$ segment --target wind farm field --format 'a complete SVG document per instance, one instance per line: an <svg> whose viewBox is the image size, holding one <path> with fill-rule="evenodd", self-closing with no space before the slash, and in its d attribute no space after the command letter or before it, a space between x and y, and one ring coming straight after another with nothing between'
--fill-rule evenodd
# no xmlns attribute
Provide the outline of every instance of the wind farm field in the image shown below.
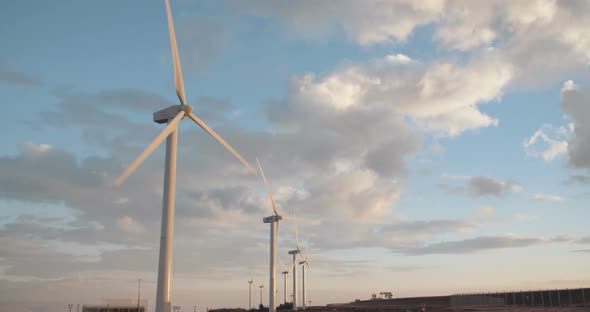
<svg viewBox="0 0 590 312"><path fill-rule="evenodd" d="M328 304L324 306L309 306L298 311L315 312L419 312L423 311L442 312L454 311L459 312L498 312L502 311L515 312L526 312L530 311L549 312L555 311L572 312L590 311L590 306L582 292L587 292L589 288L584 289L567 289L533 292L531 297L526 297L531 292L506 292L479 294L434 296L395 298L388 299L384 298L378 298L367 300L361 300L357 299L353 302ZM221 309L217 310L209 310L209 312L243 312L248 310L240 309ZM281 306L276 311L292 311L289 305L287 309ZM557 293L571 292L571 302L569 295L558 296ZM550 301L549 297L560 298L562 302ZM524 301L511 301L510 297L518 299L520 296ZM545 295L546 301L541 298L541 292ZM532 296L535 301L529 301ZM266 307L263 311L268 311ZM253 309L252 311L261 311Z"/></svg>
<svg viewBox="0 0 590 312"><path fill-rule="evenodd" d="M4 119L0 134L0 312L384 312L431 311L590 311L590 0L298 0L200 0L4 1L0 9L0 102Z"/></svg>

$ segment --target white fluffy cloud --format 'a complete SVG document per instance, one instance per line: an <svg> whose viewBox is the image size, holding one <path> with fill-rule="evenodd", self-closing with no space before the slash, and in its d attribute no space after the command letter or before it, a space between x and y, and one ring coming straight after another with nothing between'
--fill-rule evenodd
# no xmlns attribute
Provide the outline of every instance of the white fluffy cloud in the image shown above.
<svg viewBox="0 0 590 312"><path fill-rule="evenodd" d="M557 128L549 124L545 124L539 129L529 138L523 142L523 147L527 155L534 157L540 157L547 161L553 160L559 156L567 153L568 147L568 139L571 135L571 130L563 126Z"/></svg>
<svg viewBox="0 0 590 312"><path fill-rule="evenodd" d="M511 79L513 70L509 64L505 63L499 55L492 51L483 53L467 64L459 64L451 62L438 62L427 64L409 62L391 61L391 56L366 64L354 64L346 65L320 78L310 74L295 80L294 95L298 100L313 103L322 111L333 109L340 112L353 110L380 109L386 112L412 118L422 129L439 135L454 136L466 130L475 129L497 125L498 120L484 114L478 109L478 105L501 97L504 88Z"/></svg>
<svg viewBox="0 0 590 312"><path fill-rule="evenodd" d="M511 66L513 76L518 78L517 84L531 85L563 78L568 72L581 72L590 61L590 36L586 30L590 27L590 20L583 12L590 10L590 4L586 1L569 1L539 0L526 2L503 0L487 1L483 3L470 1L441 1L437 0L416 2L402 0L396 1L371 0L362 2L354 1L340 1L336 3L328 1L300 2L283 2L253 1L241 6L241 12L263 16L275 17L295 33L307 38L324 38L329 35L344 32L351 41L363 46L404 41L418 28L425 25L434 25L433 42L452 50L473 52L488 48L498 51Z"/></svg>

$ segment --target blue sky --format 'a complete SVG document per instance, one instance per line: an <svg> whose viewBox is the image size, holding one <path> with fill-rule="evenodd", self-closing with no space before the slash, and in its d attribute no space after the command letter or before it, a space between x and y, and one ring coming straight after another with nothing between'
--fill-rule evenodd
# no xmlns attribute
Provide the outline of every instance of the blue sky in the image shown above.
<svg viewBox="0 0 590 312"><path fill-rule="evenodd" d="M589 91L588 1L538 1L525 7L518 3L491 1L485 3L433 1L337 2L197 1L171 1L188 101L198 114L252 163L259 157L281 210L306 218L299 226L302 237L310 237L312 257L308 296L317 304L349 300L388 290L400 295L447 294L462 291L588 286L590 172ZM176 103L164 1L40 2L18 1L0 9L0 94L5 116L0 148L0 241L0 282L7 291L0 299L7 308L24 307L29 311L60 311L73 293L81 303L94 303L103 298L133 296L136 278L145 279L145 297L154 304L164 148L159 148L120 189L111 183L162 127L152 122L151 112ZM245 306L249 276L267 285L268 228L259 220L271 212L261 181L244 173L232 156L187 120L181 122L173 288L173 301L186 306ZM279 246L284 262L293 243L293 225L283 225ZM21 293L35 294L35 301Z"/></svg>

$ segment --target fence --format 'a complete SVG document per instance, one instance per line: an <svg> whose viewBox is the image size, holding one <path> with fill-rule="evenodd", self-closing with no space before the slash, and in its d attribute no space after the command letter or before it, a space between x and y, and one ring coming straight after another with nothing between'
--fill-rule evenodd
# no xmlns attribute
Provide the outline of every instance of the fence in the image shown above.
<svg viewBox="0 0 590 312"><path fill-rule="evenodd" d="M487 293L455 294L450 297L451 306L478 305L512 305L538 307L549 306L583 306L590 305L590 288L580 288L578 289L535 290Z"/></svg>

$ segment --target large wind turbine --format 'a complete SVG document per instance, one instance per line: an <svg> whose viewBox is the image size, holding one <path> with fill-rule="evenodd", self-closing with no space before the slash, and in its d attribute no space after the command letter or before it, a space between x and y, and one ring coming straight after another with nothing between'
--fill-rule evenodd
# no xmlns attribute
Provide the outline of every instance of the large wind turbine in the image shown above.
<svg viewBox="0 0 590 312"><path fill-rule="evenodd" d="M293 286L292 307L293 311L297 311L297 256L301 253L300 251L298 237L298 232L297 227L296 225L295 229L296 249L292 250L289 251L288 254L293 256L292 264Z"/></svg>
<svg viewBox="0 0 590 312"><path fill-rule="evenodd" d="M252 172L256 173L252 166L220 136L192 113L192 107L186 103L183 80L169 0L165 0L173 61L175 89L181 105L174 105L153 113L153 120L157 123L164 123L168 124L154 139L148 146L114 182L118 186L137 169L140 164L166 139L166 153L163 195L163 206L159 258L156 303L156 312L170 312L171 307L170 294L170 279L173 253L172 248L174 218L176 170L178 127L180 120L187 116L227 149L244 165Z"/></svg>
<svg viewBox="0 0 590 312"><path fill-rule="evenodd" d="M302 308L306 310L306 265L309 269L309 261L308 263L309 257L308 249L309 245L309 239L308 237L306 244L306 253L304 259L305 260L300 261L299 264L302 268L302 295L301 293L302 299Z"/></svg>
<svg viewBox="0 0 590 312"><path fill-rule="evenodd" d="M268 193L274 215L263 218L263 223L270 223L270 266L269 289L269 312L275 312L276 308L276 298L275 294L276 290L276 286L275 282L276 278L276 265L277 241L279 222L281 220L301 220L301 219L293 217L279 215L278 211L267 181L260 163L257 158L258 167Z"/></svg>

